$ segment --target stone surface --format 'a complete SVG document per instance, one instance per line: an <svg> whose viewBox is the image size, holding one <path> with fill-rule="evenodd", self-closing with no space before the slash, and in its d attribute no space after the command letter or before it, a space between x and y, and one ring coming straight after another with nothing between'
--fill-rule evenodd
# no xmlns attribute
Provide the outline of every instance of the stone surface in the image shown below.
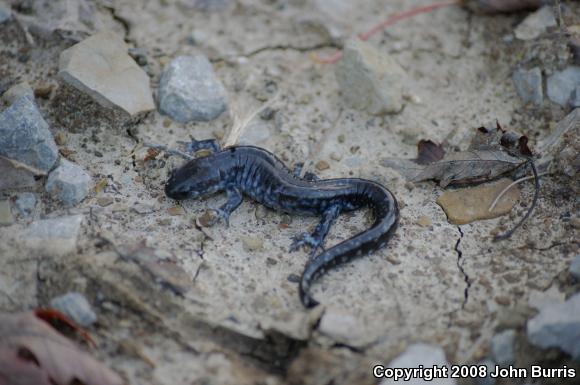
<svg viewBox="0 0 580 385"><path fill-rule="evenodd" d="M62 256L76 251L77 238L80 232L83 215L75 215L71 216L51 219L40 220L32 223L24 232L22 236L24 246L36 255L41 256Z"/></svg>
<svg viewBox="0 0 580 385"><path fill-rule="evenodd" d="M538 67L532 68L534 69L526 70L521 68L515 70L512 76L512 80L519 96L526 103L531 102L537 105L541 105L543 102L543 94L542 75L541 71Z"/></svg>
<svg viewBox="0 0 580 385"><path fill-rule="evenodd" d="M27 217L33 214L36 205L37 199L35 194L30 192L25 192L20 194L19 194L15 202L15 206L21 215Z"/></svg>
<svg viewBox="0 0 580 385"><path fill-rule="evenodd" d="M19 168L14 165L11 161L4 159L0 157L0 175L3 175L0 179L0 191L3 190L20 188L25 187L31 187L35 185L35 181L33 173L23 168Z"/></svg>
<svg viewBox="0 0 580 385"><path fill-rule="evenodd" d="M528 321L527 326L527 332L529 341L533 344L542 348L556 347L571 355L577 360L580 359L580 292L573 296L563 303L549 305L543 308L538 315Z"/></svg>
<svg viewBox="0 0 580 385"><path fill-rule="evenodd" d="M12 215L9 201L7 200L4 200L0 201L0 226L4 226L11 225L14 221L13 215Z"/></svg>
<svg viewBox="0 0 580 385"><path fill-rule="evenodd" d="M576 66L570 66L562 71L556 72L547 78L547 95L550 100L564 107L568 106L577 87L580 87L580 67Z"/></svg>
<svg viewBox="0 0 580 385"><path fill-rule="evenodd" d="M515 361L515 351L516 331L512 329L508 329L497 334L492 338L491 345L491 353L492 357L496 364L502 367L506 367L513 364Z"/></svg>
<svg viewBox="0 0 580 385"><path fill-rule="evenodd" d="M211 64L205 56L201 55L194 56L181 56L174 59L164 70L161 76L159 92L159 106L160 112L168 116L175 121L183 123L190 121L209 121L214 119L224 112L227 106L227 93L220 80L216 77Z"/></svg>
<svg viewBox="0 0 580 385"><path fill-rule="evenodd" d="M25 96L22 96L0 114L0 155L19 162L33 169L35 173L44 174L50 170L58 157L57 148L48 126L33 100Z"/></svg>
<svg viewBox="0 0 580 385"><path fill-rule="evenodd" d="M446 358L443 349L437 346L421 343L417 343L408 347L405 352L390 362L388 366L391 368L419 368L419 365L423 365L423 367L444 366L450 366ZM456 384L456 380L451 378L439 378L428 381L422 378L412 378L408 381L400 380L395 382L391 377L382 381L379 385L392 385L402 383L410 385L426 384L445 385L449 385Z"/></svg>
<svg viewBox="0 0 580 385"><path fill-rule="evenodd" d="M83 200L89 192L89 187L91 179L90 175L79 166L63 158L60 162L59 166L49 174L45 187L46 191L59 200L66 206L74 206Z"/></svg>
<svg viewBox="0 0 580 385"><path fill-rule="evenodd" d="M12 16L11 9L10 5L5 2L6 1L0 0L0 24L1 24L9 20Z"/></svg>
<svg viewBox="0 0 580 385"><path fill-rule="evenodd" d="M455 224L466 224L478 220L494 218L509 213L519 198L520 192L518 186L514 186L507 191L498 202L494 209L489 212L489 208L500 192L512 182L510 179L504 178L496 182L482 185L471 188L459 189L445 192L437 199L437 203L442 207L446 214L450 223Z"/></svg>
<svg viewBox="0 0 580 385"><path fill-rule="evenodd" d="M80 326L87 327L93 324L97 319L97 317L86 298L81 293L75 292L70 292L61 296L53 298L50 303L51 307L61 312L69 317Z"/></svg>
<svg viewBox="0 0 580 385"><path fill-rule="evenodd" d="M347 343L352 346L358 345L357 342L359 342L364 334L364 324L353 315L343 310L331 307L325 310L319 324L318 331L338 342Z"/></svg>
<svg viewBox="0 0 580 385"><path fill-rule="evenodd" d="M394 59L378 51L370 44L357 39L348 41L345 46L342 59L336 65L335 74L344 99L349 106L353 108L366 111L374 115L380 115L400 112L403 107L401 82L405 72Z"/></svg>
<svg viewBox="0 0 580 385"><path fill-rule="evenodd" d="M523 40L532 40L538 37L548 30L548 28L557 26L557 23L553 13L553 9L550 5L546 5L528 16L516 27L514 31L516 38Z"/></svg>
<svg viewBox="0 0 580 385"><path fill-rule="evenodd" d="M575 108L580 107L580 85L577 85L575 90L570 101L570 106Z"/></svg>
<svg viewBox="0 0 580 385"><path fill-rule="evenodd" d="M131 116L155 109L147 74L143 71L127 53L128 49L122 38L110 31L104 30L62 52L60 56L59 67L59 75L65 82L90 96L101 105L107 108L119 108Z"/></svg>
<svg viewBox="0 0 580 385"><path fill-rule="evenodd" d="M572 262L569 269L570 273L576 280L580 281L580 255L577 255L573 261Z"/></svg>
<svg viewBox="0 0 580 385"><path fill-rule="evenodd" d="M2 96L1 101L6 105L11 105L22 96L26 96L30 98L30 99L34 101L34 92L31 87L27 82L21 82L14 85L7 90Z"/></svg>

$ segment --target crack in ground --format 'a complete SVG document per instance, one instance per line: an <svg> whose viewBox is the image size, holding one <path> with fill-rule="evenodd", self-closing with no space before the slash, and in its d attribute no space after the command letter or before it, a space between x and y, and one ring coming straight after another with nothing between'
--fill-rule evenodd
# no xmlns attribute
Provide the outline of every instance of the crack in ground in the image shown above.
<svg viewBox="0 0 580 385"><path fill-rule="evenodd" d="M466 284L464 291L464 299L461 308L464 309L468 300L469 293L469 289L471 285L471 281L468 275L465 271L463 267L461 262L463 258L463 252L458 248L464 235L460 227L458 225L458 230L461 236L458 238L454 249L457 253L457 267L464 277L464 280Z"/></svg>

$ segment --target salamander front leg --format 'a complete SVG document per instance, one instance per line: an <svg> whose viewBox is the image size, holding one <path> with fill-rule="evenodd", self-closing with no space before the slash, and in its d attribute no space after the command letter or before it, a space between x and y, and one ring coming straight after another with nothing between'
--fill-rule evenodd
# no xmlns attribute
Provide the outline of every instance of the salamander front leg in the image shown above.
<svg viewBox="0 0 580 385"><path fill-rule="evenodd" d="M243 196L241 192L238 188L234 187L228 187L226 190L227 197L227 201L223 205L218 208L209 208L215 212L218 218L223 220L229 228L229 218L232 212L236 210L239 207L243 200Z"/></svg>
<svg viewBox="0 0 580 385"><path fill-rule="evenodd" d="M178 142L185 145L185 151L191 154L195 154L198 151L204 149L209 150L213 153L214 152L219 152L221 149L219 143L214 139L198 140L192 139L192 142Z"/></svg>
<svg viewBox="0 0 580 385"><path fill-rule="evenodd" d="M307 233L303 233L295 236L292 244L290 247L291 252L298 250L301 247L305 245L311 247L310 257L315 255L318 248L321 247L328 233L331 226L340 213L340 207L336 205L330 207L323 213L321 221L319 223L311 234Z"/></svg>

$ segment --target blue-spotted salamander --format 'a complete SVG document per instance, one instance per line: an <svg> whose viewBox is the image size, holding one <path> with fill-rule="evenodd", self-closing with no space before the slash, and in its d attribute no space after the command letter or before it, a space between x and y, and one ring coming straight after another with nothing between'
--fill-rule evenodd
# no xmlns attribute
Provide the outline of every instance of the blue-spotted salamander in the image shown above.
<svg viewBox="0 0 580 385"><path fill-rule="evenodd" d="M241 203L243 194L270 208L292 214L316 215L323 217L311 234L303 233L295 238L289 251L293 251L304 245L312 248L311 258L306 265L299 286L300 299L306 307L314 307L319 303L310 296L310 287L313 281L333 267L384 247L392 236L398 224L399 212L397 201L391 192L379 183L363 179L347 178L320 180L297 178L297 172L292 173L277 157L262 148L250 146L233 146L221 149L215 140L192 141L188 146L188 151L192 153L201 149L211 150L210 155L191 160L181 167L173 171L165 186L165 192L168 197L179 200L204 197L225 190L228 201L220 207L213 209L220 218L227 222L230 215ZM375 220L370 228L314 256L317 249L321 247L332 224L340 213L366 207L371 207Z"/></svg>

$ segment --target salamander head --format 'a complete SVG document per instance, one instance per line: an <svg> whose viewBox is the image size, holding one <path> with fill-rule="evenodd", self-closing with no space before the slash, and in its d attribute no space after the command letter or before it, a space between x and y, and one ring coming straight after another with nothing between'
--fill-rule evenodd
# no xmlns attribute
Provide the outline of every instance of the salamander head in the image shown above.
<svg viewBox="0 0 580 385"><path fill-rule="evenodd" d="M178 169L174 169L165 185L165 192L168 197L178 200L190 198L196 198L212 194L223 189L224 182L217 167L213 167L208 163L204 157L198 159L194 159Z"/></svg>

